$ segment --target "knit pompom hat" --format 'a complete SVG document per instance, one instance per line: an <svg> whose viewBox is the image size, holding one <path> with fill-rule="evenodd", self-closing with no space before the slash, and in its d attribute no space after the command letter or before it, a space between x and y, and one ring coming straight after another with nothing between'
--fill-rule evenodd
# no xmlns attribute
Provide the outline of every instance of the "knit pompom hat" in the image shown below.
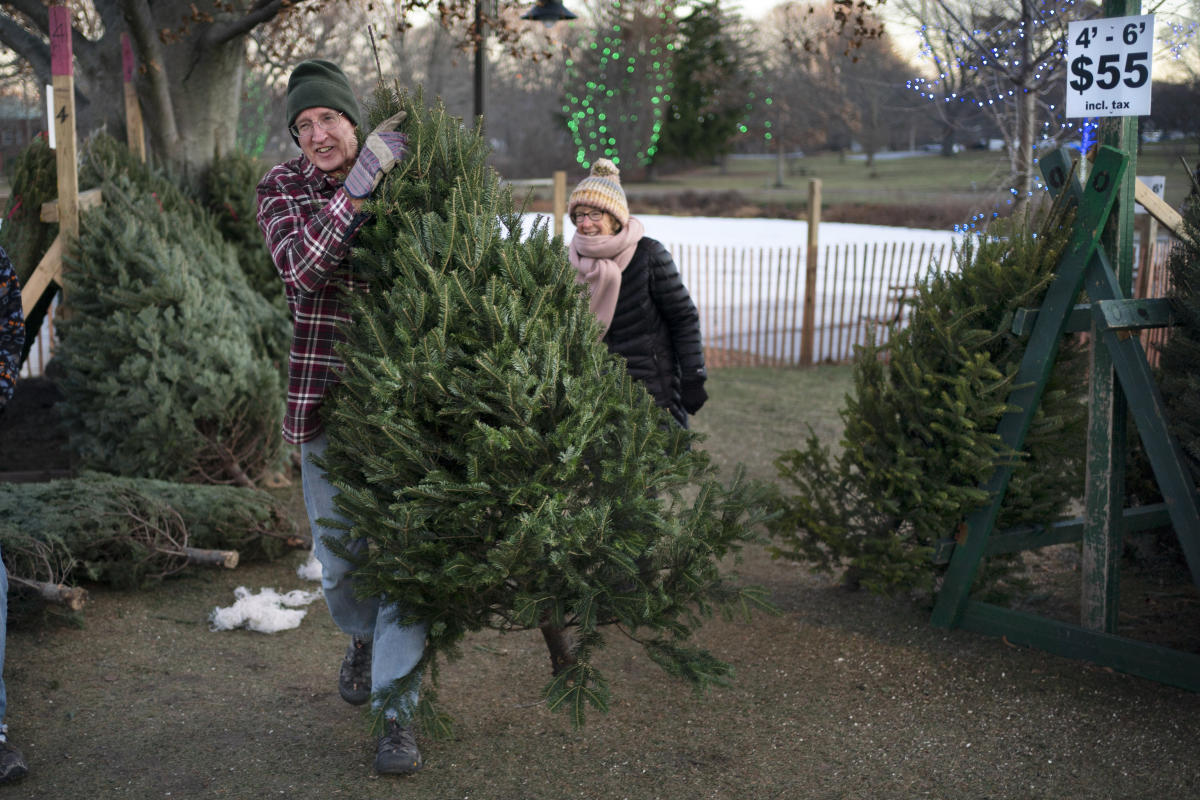
<svg viewBox="0 0 1200 800"><path fill-rule="evenodd" d="M626 196L621 186L619 168L609 159L598 159L592 166L589 177L583 179L571 193L568 203L568 217L573 216L575 208L581 205L609 212L624 228L630 217Z"/></svg>
<svg viewBox="0 0 1200 800"><path fill-rule="evenodd" d="M291 128L299 114L308 108L325 107L344 113L356 127L361 119L360 108L346 76L338 66L327 60L308 60L296 65L289 78L286 99L287 126Z"/></svg>

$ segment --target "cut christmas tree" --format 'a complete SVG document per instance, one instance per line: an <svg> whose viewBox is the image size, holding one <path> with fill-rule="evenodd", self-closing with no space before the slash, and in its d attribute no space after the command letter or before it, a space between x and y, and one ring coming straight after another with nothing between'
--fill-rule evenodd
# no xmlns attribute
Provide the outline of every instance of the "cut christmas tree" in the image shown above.
<svg viewBox="0 0 1200 800"><path fill-rule="evenodd" d="M62 339L56 354L64 397L60 409L73 454L81 467L126 476L192 482L255 485L278 470L284 456L279 431L284 395L278 364L286 316L248 285L233 248L222 240L211 217L192 200L140 165L131 166L123 146L93 140L88 147L85 174L95 171L102 177L104 203L84 215L79 237L66 261L70 284L69 313L59 326Z"/></svg>
<svg viewBox="0 0 1200 800"><path fill-rule="evenodd" d="M1008 221L994 226L989 235L965 240L957 250L957 270L932 272L916 289L905 329L893 331L885 345L861 347L854 361L855 385L842 413L845 430L836 456L813 435L803 447L786 451L775 461L780 475L795 491L779 498L780 514L771 524L777 555L843 571L847 584L882 593L909 592L928 597L945 567L930 558L939 541L955 534L963 517L988 499L980 485L1000 462L1016 462L1000 522L1005 527L1052 522L1067 516L1082 487L1086 381L1082 375L1084 351L1068 342L1062 349L1022 453L1010 451L996 434L1026 342L1011 331L1014 316L1020 308L1036 308L1050 283L1069 229L1061 206L1034 220ZM992 558L980 583L998 588L1010 572L1011 557Z"/></svg>
<svg viewBox="0 0 1200 800"><path fill-rule="evenodd" d="M418 717L428 732L445 733L446 720L435 707L438 659L453 656L468 631L541 629L550 650L553 674L544 691L550 707L567 710L578 725L589 708L603 711L609 704L609 684L596 659L608 625L633 638L668 672L700 686L728 681L731 669L717 657L688 644L692 632L713 610L767 606L759 591L739 585L720 570L721 560L755 538L762 507L760 489L737 478L723 487L695 435L677 427L599 341L599 330L559 238L552 239L542 225L525 232L511 198L487 163L482 136L416 95L378 93L372 118L379 121L404 107L411 155L386 178L366 208L373 216L358 234L353 266L369 280L370 292L356 296L344 347L344 381L325 406L330 445L323 462L341 491L338 506L350 521L351 535L370 544L357 569L364 593L380 595L429 627L428 646L420 667L390 688L397 698L424 678Z"/></svg>

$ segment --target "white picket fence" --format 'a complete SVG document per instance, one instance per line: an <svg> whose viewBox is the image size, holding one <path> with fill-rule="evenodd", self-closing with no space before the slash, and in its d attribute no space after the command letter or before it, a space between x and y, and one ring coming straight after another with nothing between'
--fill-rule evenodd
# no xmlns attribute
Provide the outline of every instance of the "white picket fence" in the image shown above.
<svg viewBox="0 0 1200 800"><path fill-rule="evenodd" d="M56 295L42 322L41 326L31 347L29 354L20 371L20 377L31 377L43 375L46 367L53 354L55 335L54 319L59 303L59 296ZM33 332L27 330L25 335L29 336Z"/></svg>
<svg viewBox="0 0 1200 800"><path fill-rule="evenodd" d="M813 287L806 286L806 247L762 248L668 245L699 312L707 363L713 366L748 365L796 366L801 364L805 296L811 290L814 322L811 334L813 363L842 363L853 359L855 345L865 344L872 329L878 342L886 341L889 323L903 324L903 301L928 269L950 269L953 249L949 243L901 242L842 243L821 248Z"/></svg>
<svg viewBox="0 0 1200 800"><path fill-rule="evenodd" d="M744 365L797 366L801 363L806 272L805 247L763 247L715 246L665 243L674 257L699 313L707 363L713 367ZM865 344L872 329L877 343L886 341L891 325L904 326L904 301L929 269L952 269L952 246L947 243L903 241L897 242L842 243L820 248L813 296L814 318L812 348L814 364L845 363L853 359L855 346ZM55 301L46 317L20 374L25 377L41 375L53 354ZM1165 291L1165 258L1168 242L1163 239L1155 249L1150 262L1153 277L1144 285L1145 296L1161 296ZM1148 349L1154 351L1165 337L1165 330L1146 334Z"/></svg>

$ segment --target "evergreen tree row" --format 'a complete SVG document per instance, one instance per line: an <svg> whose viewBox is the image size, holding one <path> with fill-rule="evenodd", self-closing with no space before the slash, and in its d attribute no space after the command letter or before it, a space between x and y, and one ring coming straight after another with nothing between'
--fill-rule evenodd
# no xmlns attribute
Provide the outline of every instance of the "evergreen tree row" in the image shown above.
<svg viewBox="0 0 1200 800"><path fill-rule="evenodd" d="M64 398L59 407L72 450L81 467L125 476L250 486L280 467L282 444L278 431L284 402L280 363L286 340L287 316L249 286L233 248L224 241L208 213L164 177L133 161L124 147L104 138L90 142L82 170L102 188L104 203L82 215L79 238L67 261L70 295L56 355Z"/></svg>

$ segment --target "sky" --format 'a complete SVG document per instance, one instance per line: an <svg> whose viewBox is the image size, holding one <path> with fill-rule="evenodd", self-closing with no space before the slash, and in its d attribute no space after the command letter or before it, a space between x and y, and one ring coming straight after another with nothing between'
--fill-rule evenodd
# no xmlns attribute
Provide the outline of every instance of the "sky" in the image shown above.
<svg viewBox="0 0 1200 800"><path fill-rule="evenodd" d="M887 24L887 35L892 38L893 45L900 54L910 59L915 59L919 46L917 37L908 25L890 19L888 6L885 4L878 7L878 12ZM753 20L761 19L772 9L785 0L728 0L722 5L728 8L739 8L744 19Z"/></svg>
<svg viewBox="0 0 1200 800"><path fill-rule="evenodd" d="M739 6L744 18L755 19L762 17L781 0L742 0L738 2L734 0L730 3L728 7Z"/></svg>

